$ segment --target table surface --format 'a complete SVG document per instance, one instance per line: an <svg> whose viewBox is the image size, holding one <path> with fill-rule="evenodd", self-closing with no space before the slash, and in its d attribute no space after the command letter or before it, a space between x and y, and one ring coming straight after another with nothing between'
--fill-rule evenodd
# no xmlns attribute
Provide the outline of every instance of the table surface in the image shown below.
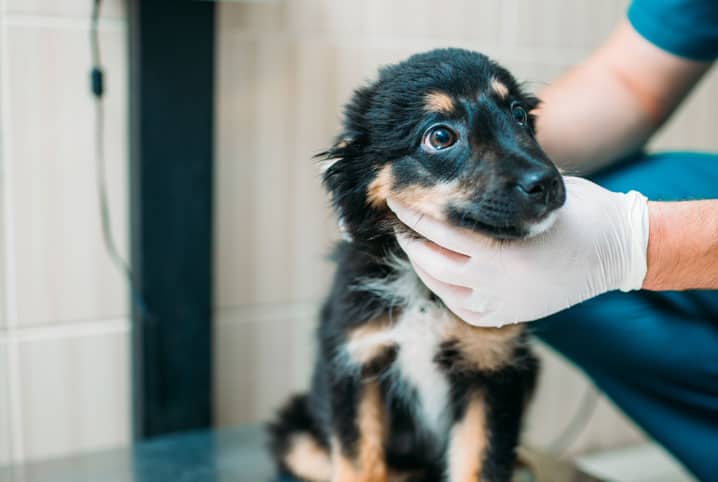
<svg viewBox="0 0 718 482"><path fill-rule="evenodd" d="M288 479L276 476L272 462L265 448L265 436L260 425L253 425L228 430L192 432L149 440L129 447L21 465L0 467L0 481L5 482L231 482L292 482ZM522 451L522 457L533 470L534 476L524 472L516 475L515 482L601 482L578 471L573 466L530 451Z"/></svg>

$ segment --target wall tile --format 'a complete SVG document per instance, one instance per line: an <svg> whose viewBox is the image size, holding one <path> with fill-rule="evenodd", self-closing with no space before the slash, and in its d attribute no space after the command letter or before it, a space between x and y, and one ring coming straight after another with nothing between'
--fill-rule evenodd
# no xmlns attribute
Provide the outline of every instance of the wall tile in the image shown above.
<svg viewBox="0 0 718 482"><path fill-rule="evenodd" d="M363 12L367 7L366 2L362 2L327 0L323 0L320 4L314 3L315 12L314 16L320 18L325 30L331 35L355 35L363 33L366 29ZM295 5L294 8L297 12L301 9L301 5ZM290 18L295 17L292 14Z"/></svg>
<svg viewBox="0 0 718 482"><path fill-rule="evenodd" d="M219 123L218 144L223 146L218 163L218 194L219 202L217 216L221 223L217 259L237 262L231 273L240 276L227 283L219 282L219 299L224 299L221 294L223 285L237 291L248 300L262 303L276 300L275 296L288 295L290 287L286 267L289 263L288 215L286 209L290 202L291 179L288 173L297 159L291 151L291 128L287 120L293 116L294 94L292 63L294 58L293 49L279 39L275 42L251 44L236 52L237 64L244 65L253 76L249 83L240 83L244 78L238 78L237 88L242 90L223 96L225 91L220 87L219 96L244 113L236 121L238 129ZM232 169L241 170L238 174L222 171L226 163L232 163ZM230 175L235 182L229 185L222 182L225 175ZM220 280L226 271L223 262L218 265ZM232 149L222 144L233 136ZM224 244L225 232L235 235ZM225 247L233 254L228 256Z"/></svg>
<svg viewBox="0 0 718 482"><path fill-rule="evenodd" d="M570 68L570 60L562 59L556 59L552 62L544 61L540 62L519 60L510 58L504 58L500 56L496 59L510 70L516 79L524 85L526 89L536 94L540 94L540 91L553 80Z"/></svg>
<svg viewBox="0 0 718 482"><path fill-rule="evenodd" d="M713 69L702 81L693 93L674 115L667 124L659 133L650 145L650 150L701 150L713 152L718 152L718 136L715 135L716 127L715 107L718 103L718 70Z"/></svg>
<svg viewBox="0 0 718 482"><path fill-rule="evenodd" d="M6 51L4 47L5 39L5 16L4 12L0 11L0 337L7 326L7 284L6 273L8 260L8 256L6 242L7 228L6 209L6 198L5 194L7 191L6 185L9 181L6 174L6 150L4 146L9 135L6 124L5 126L3 113L7 103L4 97L4 91L2 84L2 72L6 71L7 67L7 58L4 56Z"/></svg>
<svg viewBox="0 0 718 482"><path fill-rule="evenodd" d="M227 2L218 4L216 16L217 29L225 34L230 32L237 33L243 32L266 33L275 34L285 29L286 9L286 2Z"/></svg>
<svg viewBox="0 0 718 482"><path fill-rule="evenodd" d="M82 451L118 446L129 442L130 434L128 331L126 327L119 329L115 327L106 331L93 328L91 323L87 323L84 333L73 333L63 336L32 337L18 340L20 393L22 404L21 424L25 456L27 460L60 456Z"/></svg>
<svg viewBox="0 0 718 482"><path fill-rule="evenodd" d="M8 135L3 121L3 117L2 113L6 103L3 96L2 81L2 73L6 68L6 60L4 54L4 37L3 32L5 28L4 23L4 14L0 11L0 336L2 336L3 331L6 327L7 298L6 287L7 252L6 243L6 235L5 202L6 202L4 193L8 192L4 184L8 181L6 177L6 164L4 144L5 140Z"/></svg>
<svg viewBox="0 0 718 482"><path fill-rule="evenodd" d="M612 0L599 3L591 0L546 0L539 2L532 2L521 0L509 0L502 3L502 12L500 18L503 34L503 42L516 46L527 46L532 48L553 47L560 53L560 49L573 48L581 48L589 51L599 45L614 27L625 11L628 0Z"/></svg>
<svg viewBox="0 0 718 482"><path fill-rule="evenodd" d="M215 410L217 423L221 426L231 426L252 421L267 420L291 393L307 390L314 358L314 339L313 335L318 306L304 305L296 307L290 305L282 309L270 309L228 310L217 313L215 317Z"/></svg>
<svg viewBox="0 0 718 482"><path fill-rule="evenodd" d="M319 35L328 35L332 37L349 37L358 35L405 36L409 37L444 36L451 38L464 37L497 43L500 24L496 21L501 2L497 0L447 0L437 9L436 5L426 0L394 0L390 2L371 0L360 2L349 0L304 0L300 1L256 3L230 2L221 4L217 15L221 32L235 31L276 34L284 32L305 37Z"/></svg>
<svg viewBox="0 0 718 482"><path fill-rule="evenodd" d="M494 44L498 42L500 24L496 20L499 16L501 2L496 0L473 1L469 0L449 0L439 4L426 0L406 0L387 2L380 0L361 2L364 7L364 34L390 34L413 37L433 37L449 39L466 38Z"/></svg>
<svg viewBox="0 0 718 482"><path fill-rule="evenodd" d="M322 296L332 268L324 259L330 248L330 232L335 230L326 195L320 184L317 165L312 156L327 146L336 133L336 118L338 111L333 95L332 73L333 59L331 50L314 49L310 46L296 46L283 39L265 42L243 42L240 36L229 36L220 40L220 57L227 60L219 63L216 152L216 232L217 304L222 307L244 304L278 302Z"/></svg>
<svg viewBox="0 0 718 482"><path fill-rule="evenodd" d="M83 0L5 0L6 12L9 15L17 14L28 15L40 15L90 18L92 2ZM126 2L122 0L104 0L101 6L101 13L103 17L114 18L122 18L126 17Z"/></svg>
<svg viewBox="0 0 718 482"><path fill-rule="evenodd" d="M94 109L88 86L89 55L86 30L80 29L8 26L8 119L11 127L6 162L11 163L10 197L15 215L11 228L15 249L16 280L17 300L17 315L22 326L54 321L117 317L126 313L126 289L121 275L110 262L103 246L96 188L93 126ZM107 175L114 234L122 252L126 253L127 224L126 217L127 165L125 28L112 28L102 32L101 39L107 78L107 93L105 102Z"/></svg>
<svg viewBox="0 0 718 482"><path fill-rule="evenodd" d="M0 465L9 463L11 456L11 438L10 415L10 388L7 343L0 337Z"/></svg>
<svg viewBox="0 0 718 482"><path fill-rule="evenodd" d="M2 194L0 192L0 336L2 336L7 328L7 290L5 278L6 276L7 251L5 245L5 236L6 222L4 216L4 202ZM2 168L2 159L0 155L0 191L4 190ZM0 142L2 142L2 133L0 130Z"/></svg>

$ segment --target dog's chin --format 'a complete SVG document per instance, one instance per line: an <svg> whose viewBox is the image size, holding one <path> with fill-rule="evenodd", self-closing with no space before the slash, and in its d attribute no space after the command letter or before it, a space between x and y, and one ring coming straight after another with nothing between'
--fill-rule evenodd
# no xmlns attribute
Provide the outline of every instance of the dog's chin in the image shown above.
<svg viewBox="0 0 718 482"><path fill-rule="evenodd" d="M528 225L528 234L524 237L529 238L540 235L547 231L553 226L556 221L557 217L556 211L552 211L541 220L537 222Z"/></svg>
<svg viewBox="0 0 718 482"><path fill-rule="evenodd" d="M499 240L515 240L532 238L541 234L549 230L556 220L556 211L549 213L537 220L526 221L512 220L486 219L466 213L450 215L448 220L452 223L460 227L466 228L481 234Z"/></svg>

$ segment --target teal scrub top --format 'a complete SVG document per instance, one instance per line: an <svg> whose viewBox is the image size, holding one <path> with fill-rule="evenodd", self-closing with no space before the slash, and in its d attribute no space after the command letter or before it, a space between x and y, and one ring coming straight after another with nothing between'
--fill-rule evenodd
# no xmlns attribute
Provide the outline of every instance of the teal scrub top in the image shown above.
<svg viewBox="0 0 718 482"><path fill-rule="evenodd" d="M658 47L678 56L699 61L714 61L718 56L718 0L635 0L630 4L627 14L628 20L639 34Z"/></svg>

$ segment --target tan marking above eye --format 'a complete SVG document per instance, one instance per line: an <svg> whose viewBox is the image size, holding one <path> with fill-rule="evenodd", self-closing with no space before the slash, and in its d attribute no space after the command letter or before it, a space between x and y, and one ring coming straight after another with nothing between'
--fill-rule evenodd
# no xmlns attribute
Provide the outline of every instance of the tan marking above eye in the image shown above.
<svg viewBox="0 0 718 482"><path fill-rule="evenodd" d="M504 99L508 97L509 91L508 87L497 79L493 77L490 82L490 87L500 98Z"/></svg>
<svg viewBox="0 0 718 482"><path fill-rule="evenodd" d="M451 96L443 92L431 92L425 96L425 110L431 112L450 114L454 109L454 102Z"/></svg>

